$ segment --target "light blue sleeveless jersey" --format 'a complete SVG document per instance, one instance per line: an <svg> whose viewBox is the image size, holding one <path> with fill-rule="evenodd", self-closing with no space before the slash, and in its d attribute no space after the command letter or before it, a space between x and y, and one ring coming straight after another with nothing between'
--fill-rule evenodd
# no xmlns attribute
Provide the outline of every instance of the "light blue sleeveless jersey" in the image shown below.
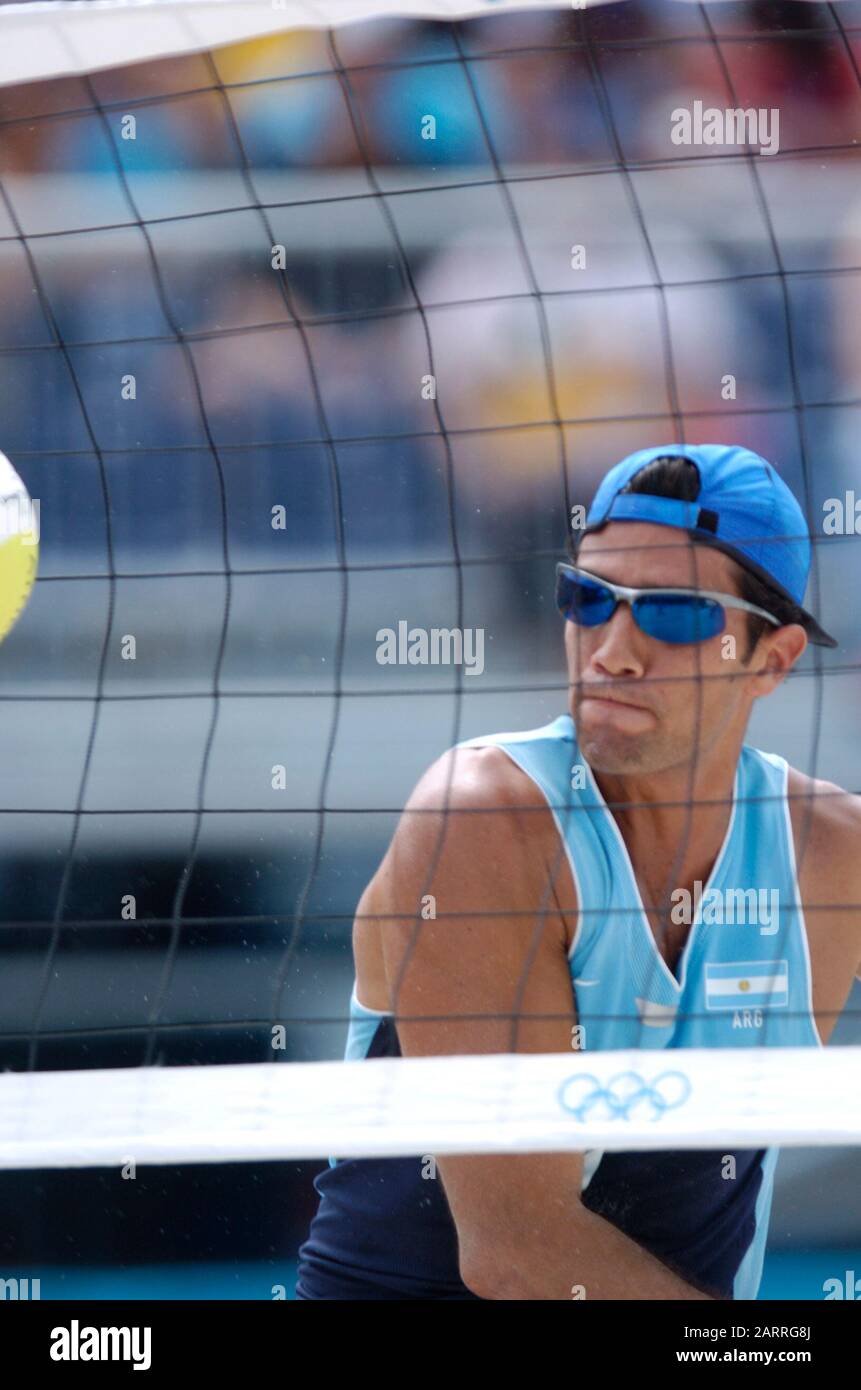
<svg viewBox="0 0 861 1390"><path fill-rule="evenodd" d="M812 1012L812 977L787 796L788 765L783 758L744 745L738 764L731 815L725 839L700 900L693 904L693 921L674 975L659 953L645 914L626 844L589 767L579 754L573 720L567 714L538 729L463 740L459 747L499 746L535 782L547 800L566 851L581 910L569 961L578 1019L584 1026L585 1050L822 1046ZM763 1150L751 1187L750 1214L731 1284L733 1298L755 1299L761 1276L778 1149ZM365 1058L384 1015L362 1007L353 991L346 1057ZM584 1192L602 1170L606 1173L617 1157L591 1151L584 1167ZM668 1223L676 1218L668 1195L666 1208Z"/></svg>

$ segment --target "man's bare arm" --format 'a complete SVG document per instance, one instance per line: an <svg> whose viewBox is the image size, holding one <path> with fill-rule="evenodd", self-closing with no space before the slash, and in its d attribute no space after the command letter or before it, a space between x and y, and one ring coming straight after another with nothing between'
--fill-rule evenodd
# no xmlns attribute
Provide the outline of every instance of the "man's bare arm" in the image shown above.
<svg viewBox="0 0 861 1390"><path fill-rule="evenodd" d="M861 978L861 797L824 779L809 779L790 769L790 793L800 800L796 849L807 928L814 937L814 1001L821 1013L817 1020L821 1034L829 1037L847 1000L855 977ZM827 942L826 950L816 950L816 937Z"/></svg>
<svg viewBox="0 0 861 1390"><path fill-rule="evenodd" d="M533 784L496 748L451 753L429 770L410 799L386 857L360 904L359 915L379 914L385 968L402 1052L406 1056L507 1052L569 1052L575 1013L564 918L547 886L559 844L550 813ZM472 1291L486 1299L570 1299L579 1285L588 1299L709 1299L608 1222L585 1209L580 1200L584 1156L570 1153L440 1157L438 1163L458 1233L461 1278ZM435 896L437 919L415 921L421 895ZM457 760L446 812L448 757Z"/></svg>

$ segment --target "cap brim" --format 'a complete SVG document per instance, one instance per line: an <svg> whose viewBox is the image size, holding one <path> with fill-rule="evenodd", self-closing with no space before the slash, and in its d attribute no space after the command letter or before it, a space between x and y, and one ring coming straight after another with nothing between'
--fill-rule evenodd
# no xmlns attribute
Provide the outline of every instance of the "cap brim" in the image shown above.
<svg viewBox="0 0 861 1390"><path fill-rule="evenodd" d="M816 645L831 648L837 648L840 644L823 629L811 614L802 609L798 620L807 633L810 642Z"/></svg>

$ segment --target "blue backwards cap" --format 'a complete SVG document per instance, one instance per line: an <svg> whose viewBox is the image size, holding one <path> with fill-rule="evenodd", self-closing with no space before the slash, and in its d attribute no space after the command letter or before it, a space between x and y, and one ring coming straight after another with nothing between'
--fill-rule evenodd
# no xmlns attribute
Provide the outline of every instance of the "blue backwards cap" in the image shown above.
<svg viewBox="0 0 861 1390"><path fill-rule="evenodd" d="M721 550L785 598L799 606L798 619L812 643L830 647L838 645L802 607L811 563L811 544L804 515L791 490L767 461L752 451L739 446L671 444L637 451L613 467L603 479L590 507L584 534L597 530L612 521L643 521L684 529L694 540ZM621 493L626 484L649 463L664 455L685 458L696 466L701 485L695 502L638 493Z"/></svg>

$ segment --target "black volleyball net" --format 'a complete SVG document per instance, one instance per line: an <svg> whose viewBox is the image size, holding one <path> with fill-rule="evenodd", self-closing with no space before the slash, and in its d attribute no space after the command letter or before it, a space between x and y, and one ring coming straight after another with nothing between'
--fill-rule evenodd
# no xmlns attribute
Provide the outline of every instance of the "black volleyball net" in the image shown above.
<svg viewBox="0 0 861 1390"><path fill-rule="evenodd" d="M288 4L23 4L0 10L1 445L41 505L41 569L31 607L0 651L4 996L0 1034L0 1165L119 1163L130 1145L143 1162L384 1152L456 1151L727 1142L858 1143L861 1121L847 1106L861 1038L850 999L825 1050L688 1050L667 1061L639 1052L425 1059L342 1065L354 909L421 771L447 747L490 730L540 727L566 709L567 685L553 594L553 567L606 467L645 443L742 440L774 462L801 502L814 550L808 604L840 643L835 652L810 649L750 735L810 775L861 788L856 722L859 628L851 602L861 571L856 525L861 197L858 191L859 5L641 5Z"/></svg>

